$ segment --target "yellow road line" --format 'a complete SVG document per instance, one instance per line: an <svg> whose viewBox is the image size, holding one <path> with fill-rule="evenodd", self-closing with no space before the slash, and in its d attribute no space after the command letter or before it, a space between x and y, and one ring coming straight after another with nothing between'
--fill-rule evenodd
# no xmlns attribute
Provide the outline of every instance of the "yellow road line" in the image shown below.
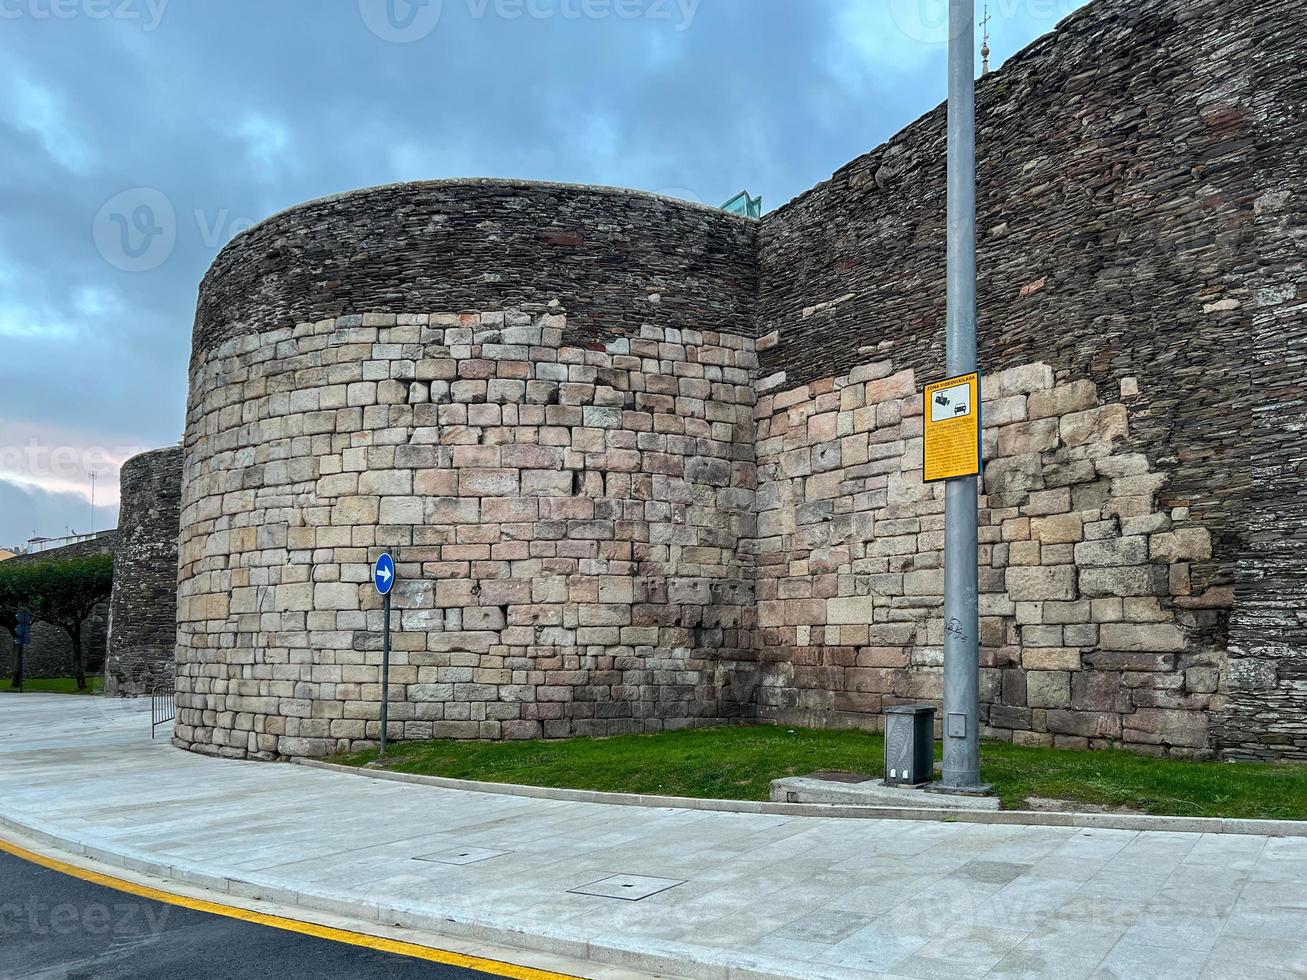
<svg viewBox="0 0 1307 980"><path fill-rule="evenodd" d="M504 962L297 920L176 894L83 868L31 851L0 838L0 851L60 873L98 885L144 898L190 909L327 940L477 971L514 980L579 980L574 976L526 967Z"/></svg>

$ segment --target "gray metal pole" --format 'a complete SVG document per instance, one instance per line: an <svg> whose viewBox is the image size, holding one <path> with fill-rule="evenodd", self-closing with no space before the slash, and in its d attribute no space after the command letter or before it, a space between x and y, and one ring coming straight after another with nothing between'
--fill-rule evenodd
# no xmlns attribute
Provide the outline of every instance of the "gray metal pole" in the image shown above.
<svg viewBox="0 0 1307 980"><path fill-rule="evenodd" d="M390 595L388 591L383 598L383 658L381 682L381 711L380 715L381 729L381 735L379 757L384 757L387 750L388 699L390 654L390 620L391 600Z"/></svg>
<svg viewBox="0 0 1307 980"><path fill-rule="evenodd" d="M945 788L980 790L979 763L977 479L972 477L950 479L946 484L945 579L944 692L944 751L941 783ZM975 0L950 0L948 71L947 302L947 373L951 377L977 370L976 322L974 48Z"/></svg>

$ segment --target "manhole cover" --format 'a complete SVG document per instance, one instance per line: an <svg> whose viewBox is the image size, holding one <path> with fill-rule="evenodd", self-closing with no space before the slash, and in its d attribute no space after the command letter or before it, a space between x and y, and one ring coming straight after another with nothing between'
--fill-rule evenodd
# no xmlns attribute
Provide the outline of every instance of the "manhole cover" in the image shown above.
<svg viewBox="0 0 1307 980"><path fill-rule="evenodd" d="M472 847L456 848L413 858L419 861L452 865L463 865L472 864L512 852Z"/></svg>
<svg viewBox="0 0 1307 980"><path fill-rule="evenodd" d="M873 779L871 775L859 773L840 771L817 771L802 778L842 783L860 783Z"/></svg>
<svg viewBox="0 0 1307 980"><path fill-rule="evenodd" d="M686 882L682 880L624 874L618 874L569 890L570 893L582 894L631 901L637 901L670 889Z"/></svg>

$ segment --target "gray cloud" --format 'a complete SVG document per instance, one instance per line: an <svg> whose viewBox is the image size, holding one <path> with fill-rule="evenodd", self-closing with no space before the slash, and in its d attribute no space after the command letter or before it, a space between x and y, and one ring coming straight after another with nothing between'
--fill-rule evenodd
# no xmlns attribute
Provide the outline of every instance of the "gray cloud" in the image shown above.
<svg viewBox="0 0 1307 980"><path fill-rule="evenodd" d="M943 0L520 0L436 0L412 7L407 0L229 0L207 3L130 0L0 0L0 268L0 449L38 429L51 441L112 446L161 446L175 441L183 425L189 333L198 281L221 245L252 221L311 197L394 180L480 175L607 183L676 193L716 205L746 185L773 207L814 184L931 107L944 95L943 47L928 29ZM1079 0L994 0L996 61L1046 30ZM28 487L0 498L0 541L50 521L61 532L65 510ZM384 39L409 19L426 33L406 44Z"/></svg>

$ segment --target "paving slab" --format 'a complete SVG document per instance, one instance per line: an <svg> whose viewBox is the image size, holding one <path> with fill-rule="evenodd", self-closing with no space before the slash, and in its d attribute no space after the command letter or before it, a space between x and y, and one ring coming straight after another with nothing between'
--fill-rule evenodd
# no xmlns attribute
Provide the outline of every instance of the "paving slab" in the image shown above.
<svg viewBox="0 0 1307 980"><path fill-rule="evenodd" d="M108 863L250 898L577 958L647 972L729 980L903 977L1192 977L1307 976L1307 839L995 823L823 817L528 797L381 780L302 766L225 760L187 753L149 735L149 703L81 697L0 696L0 823Z"/></svg>

